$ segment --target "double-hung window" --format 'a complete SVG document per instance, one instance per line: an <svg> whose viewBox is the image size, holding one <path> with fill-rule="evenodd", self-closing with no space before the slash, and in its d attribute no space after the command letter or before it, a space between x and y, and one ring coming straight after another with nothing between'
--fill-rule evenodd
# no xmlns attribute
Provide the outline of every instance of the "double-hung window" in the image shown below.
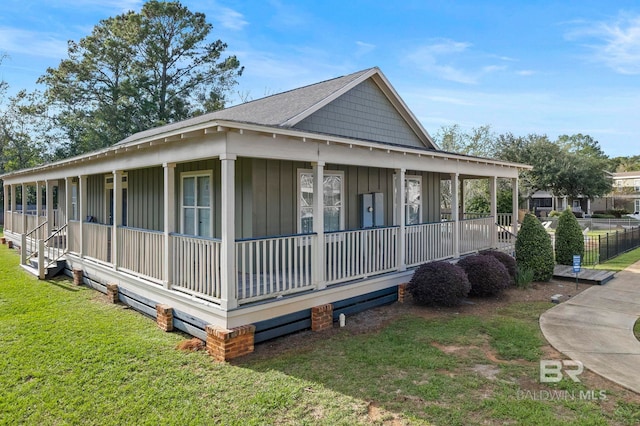
<svg viewBox="0 0 640 426"><path fill-rule="evenodd" d="M344 209L343 205L344 189L344 173L340 171L325 171L323 183L324 217L324 231L327 232L340 230L344 228ZM313 171L309 170L299 170L298 175L298 231L301 233L313 233L313 206L314 194L313 181L314 183Z"/></svg>
<svg viewBox="0 0 640 426"><path fill-rule="evenodd" d="M212 172L194 172L192 173L182 173L181 178L181 233L188 235L192 235L206 237L211 237L213 225L212 204L213 193L212 184Z"/></svg>
<svg viewBox="0 0 640 426"><path fill-rule="evenodd" d="M405 175L404 189L405 193L405 202L404 206L405 220L406 225L422 224L422 201L421 197L422 193L422 176L415 175ZM394 223L398 223L396 215L396 189L397 175L394 175Z"/></svg>

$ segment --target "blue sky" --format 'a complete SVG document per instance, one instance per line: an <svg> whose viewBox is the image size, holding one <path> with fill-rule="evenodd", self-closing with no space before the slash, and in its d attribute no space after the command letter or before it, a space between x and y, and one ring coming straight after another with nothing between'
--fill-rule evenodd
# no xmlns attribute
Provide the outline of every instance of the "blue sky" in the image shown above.
<svg viewBox="0 0 640 426"><path fill-rule="evenodd" d="M609 156L640 155L640 2L634 1L474 1L382 1L370 0L334 1L240 0L182 1L191 10L205 13L214 27L213 36L228 43L227 53L237 55L245 70L232 100L253 99L375 66L380 68L431 135L445 125L458 124L465 130L488 124L497 133L561 135L579 133L592 135ZM4 0L0 20L0 51L8 55L0 67L0 77L10 84L12 91L35 88L36 79L66 56L66 41L86 36L99 20L130 10L139 10L143 2L136 0Z"/></svg>

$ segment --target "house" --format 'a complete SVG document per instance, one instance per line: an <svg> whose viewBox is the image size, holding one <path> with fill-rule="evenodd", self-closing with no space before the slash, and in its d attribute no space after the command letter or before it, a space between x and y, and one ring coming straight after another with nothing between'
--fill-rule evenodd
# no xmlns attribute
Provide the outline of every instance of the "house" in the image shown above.
<svg viewBox="0 0 640 426"><path fill-rule="evenodd" d="M581 218L592 214L592 200L588 197L580 196L571 198L566 196L557 196L549 191L538 190L531 195L529 199L529 210L533 212L538 217L547 217L551 211L561 212L570 207L576 217Z"/></svg>
<svg viewBox="0 0 640 426"><path fill-rule="evenodd" d="M439 259L450 259L503 244L504 229L496 225L496 180L509 179L517 201L518 173L530 166L442 152L378 68L372 68L132 135L109 148L2 176L4 180L6 222L5 237L21 248L23 266L44 277L50 267L60 264L77 279L154 317L165 330L175 327L207 340L208 349L217 359L228 359L251 351L255 342L304 328L325 329L338 315L397 300L416 265ZM453 206L462 206L459 187L466 179L487 179L492 190L491 215L468 219L456 208L446 221L440 217L440 187L443 180L451 181ZM518 216L512 220L514 234Z"/></svg>
<svg viewBox="0 0 640 426"><path fill-rule="evenodd" d="M623 172L611 173L611 177L613 181L613 185L611 193L604 197L595 200L594 205L594 210L604 212L612 210L624 210L628 212L637 214L640 213L640 171L632 171L628 172Z"/></svg>

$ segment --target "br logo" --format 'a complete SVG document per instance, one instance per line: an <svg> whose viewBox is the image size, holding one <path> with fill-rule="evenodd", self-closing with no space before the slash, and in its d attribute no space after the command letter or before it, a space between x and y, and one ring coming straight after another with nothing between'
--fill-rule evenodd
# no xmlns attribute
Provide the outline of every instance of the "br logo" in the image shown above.
<svg viewBox="0 0 640 426"><path fill-rule="evenodd" d="M553 383L560 382L563 378L563 372L575 382L580 382L578 376L584 371L583 362L572 360L540 360L540 383Z"/></svg>

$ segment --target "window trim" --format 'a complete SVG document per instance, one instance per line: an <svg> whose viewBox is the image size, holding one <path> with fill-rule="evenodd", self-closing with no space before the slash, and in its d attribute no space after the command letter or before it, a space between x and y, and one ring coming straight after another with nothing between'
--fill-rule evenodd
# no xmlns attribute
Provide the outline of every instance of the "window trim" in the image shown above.
<svg viewBox="0 0 640 426"><path fill-rule="evenodd" d="M313 177L313 169L297 169L296 192L296 199L297 233L302 234L301 195L302 195L301 178L302 174L309 174ZM341 196L340 219L340 228L338 231L345 229L345 205L346 207L345 198L345 188L344 171L338 170L324 170L323 177L332 176L339 176L341 179L341 183L340 192ZM336 232L334 231L329 231L325 230L324 232ZM326 205L323 206L326 210ZM324 190L323 192L323 198L324 196Z"/></svg>
<svg viewBox="0 0 640 426"><path fill-rule="evenodd" d="M109 199L109 190L113 189L114 185L113 177L114 178L113 173L105 174L104 189L104 223L109 223L110 208ZM126 201L127 207L129 204L128 177L128 172L121 172L121 184L120 186L121 190L127 189L126 194ZM126 217L123 217L123 226L127 226L128 222L128 208Z"/></svg>
<svg viewBox="0 0 640 426"><path fill-rule="evenodd" d="M209 177L210 181L209 196L211 201L208 207L210 211L210 236L205 238L214 238L214 195L213 186L214 188L213 174L213 170L199 170L201 171L180 172L180 191L179 195L180 201L179 207L180 225L180 233L185 235L184 222L184 179L187 178L195 177L197 183L197 177ZM196 233L192 236L204 237ZM198 209L198 208L196 199L196 206L189 206ZM196 197L198 191L196 187ZM197 214L193 217L197 218ZM195 230L197 233L197 226Z"/></svg>

